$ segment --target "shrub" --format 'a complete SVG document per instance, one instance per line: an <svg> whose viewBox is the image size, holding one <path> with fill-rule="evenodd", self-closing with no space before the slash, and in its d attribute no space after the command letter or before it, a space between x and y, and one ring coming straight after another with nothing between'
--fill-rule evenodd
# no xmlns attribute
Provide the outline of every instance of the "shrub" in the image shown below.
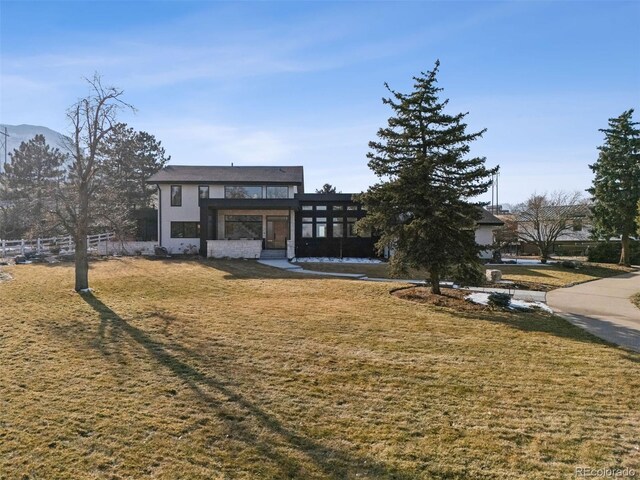
<svg viewBox="0 0 640 480"><path fill-rule="evenodd" d="M454 268L450 273L450 278L456 283L465 286L481 286L484 282L484 268L480 266L466 264L462 264Z"/></svg>
<svg viewBox="0 0 640 480"><path fill-rule="evenodd" d="M494 293L489 294L488 301L490 306L498 307L503 308L508 308L511 302L511 295L504 293Z"/></svg>
<svg viewBox="0 0 640 480"><path fill-rule="evenodd" d="M618 263L621 255L621 243L617 242L602 242L588 248L588 260L591 262L606 263ZM636 241L630 241L630 261L632 264L636 264L640 263L640 242Z"/></svg>
<svg viewBox="0 0 640 480"><path fill-rule="evenodd" d="M563 268L572 269L576 269L580 268L581 264L582 263L575 261L565 260L560 263L560 264Z"/></svg>

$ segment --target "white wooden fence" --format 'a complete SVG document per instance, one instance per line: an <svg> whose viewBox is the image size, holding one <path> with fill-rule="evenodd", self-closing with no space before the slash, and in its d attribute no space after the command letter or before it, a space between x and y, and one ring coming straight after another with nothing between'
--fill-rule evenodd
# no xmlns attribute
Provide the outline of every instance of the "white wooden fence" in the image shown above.
<svg viewBox="0 0 640 480"><path fill-rule="evenodd" d="M75 251L75 244L70 236L63 237L58 237L31 239L11 240L0 240L0 256L7 257L18 255L23 255L28 252L43 253L52 253L52 248L61 252L71 252ZM87 236L88 250L99 250L102 244L107 244L115 239L115 234L112 232Z"/></svg>

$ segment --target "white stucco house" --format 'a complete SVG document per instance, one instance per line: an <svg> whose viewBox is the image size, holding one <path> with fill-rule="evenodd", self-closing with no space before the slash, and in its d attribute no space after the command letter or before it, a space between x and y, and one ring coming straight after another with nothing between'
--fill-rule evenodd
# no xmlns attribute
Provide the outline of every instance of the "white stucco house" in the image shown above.
<svg viewBox="0 0 640 480"><path fill-rule="evenodd" d="M375 257L375 237L355 232L355 223L367 213L351 194L308 194L304 192L303 166L167 166L149 178L148 182L156 185L158 190L158 243L172 253L199 253L204 256L218 258L285 258L316 256L345 257ZM483 216L476 226L476 240L479 245L493 244L493 230L503 223L484 209ZM483 253L488 259L491 255L491 251Z"/></svg>

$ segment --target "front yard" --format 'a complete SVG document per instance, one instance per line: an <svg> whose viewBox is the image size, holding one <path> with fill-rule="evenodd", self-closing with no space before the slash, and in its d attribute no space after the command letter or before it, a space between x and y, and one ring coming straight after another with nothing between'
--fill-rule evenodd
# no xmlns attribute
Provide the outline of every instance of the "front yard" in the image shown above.
<svg viewBox="0 0 640 480"><path fill-rule="evenodd" d="M389 294L394 284L310 277L269 268L250 261L153 261L141 259L114 259L91 264L92 294L74 294L71 265L31 265L6 268L14 280L0 283L0 478L152 478L169 479L266 478L523 479L572 478L576 467L640 467L640 397L639 355L615 348L551 315L456 311L407 301Z"/></svg>
<svg viewBox="0 0 640 480"><path fill-rule="evenodd" d="M581 263L580 269L570 269L557 264L543 265L521 265L505 264L487 267L501 270L503 274L503 279L516 282L527 288L539 290L546 290L575 284L606 277L623 274L633 269L611 264L589 263ZM392 274L387 263L370 264L360 263L355 264L339 263L305 263L297 264L306 269L325 272L361 274L374 278L428 279L428 273L424 271L411 271L404 275L396 275Z"/></svg>

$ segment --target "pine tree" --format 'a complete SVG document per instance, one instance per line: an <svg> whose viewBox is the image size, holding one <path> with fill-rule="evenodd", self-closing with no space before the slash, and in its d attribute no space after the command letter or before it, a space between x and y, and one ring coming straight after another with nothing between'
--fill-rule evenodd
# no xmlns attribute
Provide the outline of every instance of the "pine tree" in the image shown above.
<svg viewBox="0 0 640 480"><path fill-rule="evenodd" d="M440 88L436 87L439 61L432 70L414 78L414 90L407 95L393 90L385 84L392 97L383 99L383 103L390 106L394 115L388 119L388 126L377 131L378 140L369 143L368 164L381 181L359 197L368 210L367 216L359 222L358 228L372 228L381 235L377 245L379 252L388 247L394 249L391 264L395 271L405 271L409 268L429 270L432 293L440 294L439 282L442 276L453 270L472 270L479 265L479 247L475 241L474 223L481 217L481 205L471 200L486 192L491 184L491 177L498 169L486 169L484 157L468 157L471 143L482 136L485 130L473 133L466 133L467 125L462 121L467 114L448 115L444 110L449 100L439 100Z"/></svg>
<svg viewBox="0 0 640 480"><path fill-rule="evenodd" d="M170 160L160 142L151 134L141 131L136 131L123 123L118 123L106 138L101 153L104 160L101 175L102 180L120 193L132 210L150 207L152 203L152 198L156 191L154 186L145 182L147 178L161 169Z"/></svg>
<svg viewBox="0 0 640 480"><path fill-rule="evenodd" d="M629 239L637 230L636 218L638 201L640 201L640 136L639 123L633 121L633 108L616 117L608 120L609 128L599 130L605 134L604 144L598 148L599 154L597 161L589 166L594 173L593 186L587 191L593 195L594 204L592 210L596 235L603 237L620 236L622 247L619 264L629 265L630 246Z"/></svg>
<svg viewBox="0 0 640 480"><path fill-rule="evenodd" d="M2 187L2 196L8 206L6 209L21 213L17 215L7 214L7 218L12 218L14 225L6 225L2 228L11 231L14 236L44 237L53 232L56 224L52 214L54 207L54 191L63 177L63 166L68 157L57 148L53 149L47 144L44 136L39 134L27 142L22 142L19 147L10 154L11 159L1 176Z"/></svg>
<svg viewBox="0 0 640 480"><path fill-rule="evenodd" d="M319 194L333 194L337 193L337 191L336 187L328 183L325 183L321 189L316 189L316 193Z"/></svg>

